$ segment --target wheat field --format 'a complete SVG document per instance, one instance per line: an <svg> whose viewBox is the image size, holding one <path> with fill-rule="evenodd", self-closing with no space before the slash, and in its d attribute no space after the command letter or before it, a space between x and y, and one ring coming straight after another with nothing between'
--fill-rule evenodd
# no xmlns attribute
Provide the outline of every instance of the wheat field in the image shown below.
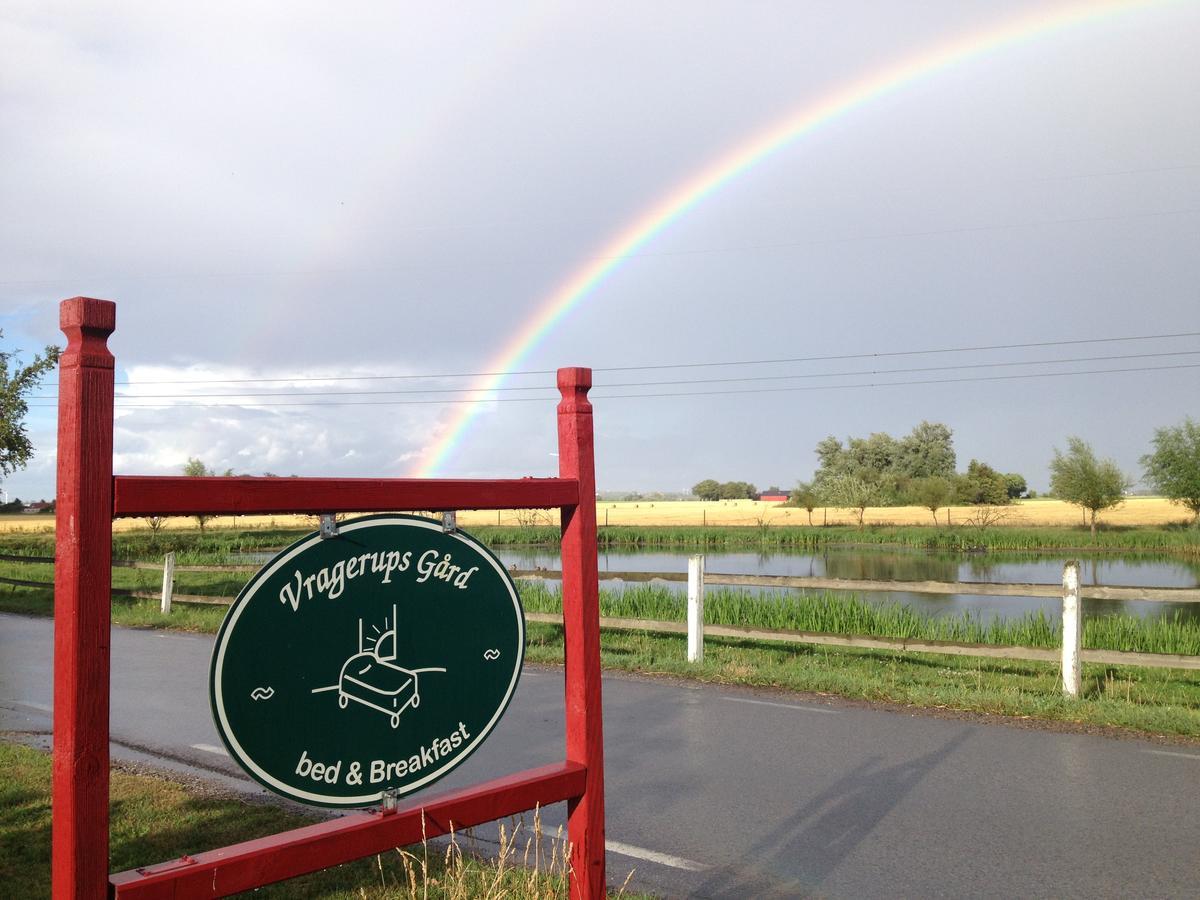
<svg viewBox="0 0 1200 900"><path fill-rule="evenodd" d="M600 525L664 526L781 526L809 524L807 510L748 500L721 501L673 501L597 502L597 518ZM1189 522L1192 514L1184 507L1161 498L1131 497L1116 508L1100 513L1100 523L1117 526L1157 526ZM1000 526L1072 526L1084 524L1080 508L1059 500L1022 500L1000 510ZM458 522L465 527L484 525L557 524L557 511L466 511L458 513ZM269 515L265 516L218 516L205 523L208 528L315 528L318 522L314 516ZM864 521L871 525L932 525L930 511L918 507L867 508ZM12 515L0 517L0 531L54 531L54 517L45 515ZM817 508L812 514L813 524L856 524L856 511ZM951 524L965 524L979 509L965 506L938 511L938 524L945 526L948 514ZM173 529L197 529L196 520L189 517L168 518L163 527ZM124 531L148 528L144 519L122 519L114 522L114 531Z"/></svg>

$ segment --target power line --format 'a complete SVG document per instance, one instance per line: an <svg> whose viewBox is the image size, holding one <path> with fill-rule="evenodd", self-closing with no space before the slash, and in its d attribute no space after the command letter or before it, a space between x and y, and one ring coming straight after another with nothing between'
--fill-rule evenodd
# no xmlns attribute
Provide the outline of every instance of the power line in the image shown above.
<svg viewBox="0 0 1200 900"><path fill-rule="evenodd" d="M1200 331L1181 332L1082 339L892 351L882 351L818 356L621 366L593 367L593 372L620 372L798 363L834 361L957 353L1009 350L1198 337ZM331 376L303 376L270 378L120 381L114 383L118 386L133 386L294 383L301 382L339 382L397 380L429 380L507 376L512 377L557 374L555 369L499 371L429 374Z"/></svg>
<svg viewBox="0 0 1200 900"><path fill-rule="evenodd" d="M1010 361L874 370L859 370L821 373L668 380L637 382L596 383L593 387L601 389L702 384L737 383L823 378L867 376L1043 365L1062 365L1086 362L1110 362L1126 360L1200 355L1200 350L1151 353L1077 357L1053 359ZM320 397L381 396L420 394L481 393L527 391L554 391L552 386L501 386L488 389L456 388L434 388L394 390L352 391L279 391L267 393L163 394L144 395L130 394L116 394L117 400L164 400L233 398ZM53 396L36 396L31 400L52 400Z"/></svg>
<svg viewBox="0 0 1200 900"><path fill-rule="evenodd" d="M823 391L939 384L948 384L1078 376L1168 371L1200 368L1198 363L1150 367L1082 370L1070 372L1033 373L941 379L929 379L841 385L826 385L736 389L730 390L640 393L632 394L592 394L592 399L600 400L619 399L645 399L678 397ZM554 402L556 397L451 398L427 400L349 401L328 401L272 403L217 403L121 404L121 409L170 409L179 408L202 409L305 407L324 406L379 406L538 402ZM54 408L53 404L29 404L38 408Z"/></svg>
<svg viewBox="0 0 1200 900"><path fill-rule="evenodd" d="M867 353L788 358L678 364L661 364L618 367L596 368L592 371L644 371L664 369L713 367L743 365L757 365L832 361L970 352L984 352L1001 350L1028 349L1049 347L1191 337L1200 336L1200 332L1177 332L1179 333L1133 336L1035 342L1012 344L1004 344L905 351L886 351Z"/></svg>

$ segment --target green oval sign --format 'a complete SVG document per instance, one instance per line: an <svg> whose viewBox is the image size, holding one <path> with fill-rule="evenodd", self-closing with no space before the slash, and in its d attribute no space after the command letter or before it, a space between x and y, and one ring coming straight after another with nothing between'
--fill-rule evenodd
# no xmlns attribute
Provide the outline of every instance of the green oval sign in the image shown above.
<svg viewBox="0 0 1200 900"><path fill-rule="evenodd" d="M233 758L254 778L272 791L302 802L339 807L378 803L384 792L411 793L443 777L476 750L501 718L517 686L524 655L524 616L516 588L500 562L476 540L460 531L446 533L439 521L388 514L340 523L336 537L307 536L283 551L255 575L237 597L218 632L210 669L210 697L216 727Z"/></svg>

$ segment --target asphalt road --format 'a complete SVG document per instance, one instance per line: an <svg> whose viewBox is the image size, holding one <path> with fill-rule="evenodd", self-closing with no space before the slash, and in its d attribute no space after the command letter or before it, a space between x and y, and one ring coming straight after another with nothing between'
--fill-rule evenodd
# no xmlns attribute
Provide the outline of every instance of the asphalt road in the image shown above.
<svg viewBox="0 0 1200 900"><path fill-rule="evenodd" d="M838 897L1195 897L1200 890L1200 748L1060 733L813 702L786 695L614 676L604 678L609 879L618 883L634 868L632 885L668 896L727 897L805 896ZM212 637L113 629L113 756L180 764L248 792L259 792L222 753L208 710L207 675ZM486 745L433 791L562 758L562 673L527 668L510 709ZM51 695L52 622L0 614L0 730L48 732ZM561 821L561 810L550 811L549 822Z"/></svg>

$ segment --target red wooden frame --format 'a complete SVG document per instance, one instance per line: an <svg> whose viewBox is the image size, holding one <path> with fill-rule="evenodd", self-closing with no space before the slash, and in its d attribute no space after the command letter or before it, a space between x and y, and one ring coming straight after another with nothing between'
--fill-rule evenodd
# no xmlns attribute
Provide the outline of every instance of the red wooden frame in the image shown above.
<svg viewBox="0 0 1200 900"><path fill-rule="evenodd" d="M115 303L78 296L60 303L60 324L69 341L60 361L56 540L52 880L55 899L104 897L161 898L222 896L347 862L394 847L564 800L568 803L572 898L590 899L605 896L603 757L592 408L587 398L592 372L584 367L558 370L559 478L482 480L197 478L112 476L114 360L105 343L115 328ZM211 514L303 513L555 507L561 509L566 705L566 760L416 801L392 810L376 809L220 849L108 876L109 739L112 518L124 516Z"/></svg>

